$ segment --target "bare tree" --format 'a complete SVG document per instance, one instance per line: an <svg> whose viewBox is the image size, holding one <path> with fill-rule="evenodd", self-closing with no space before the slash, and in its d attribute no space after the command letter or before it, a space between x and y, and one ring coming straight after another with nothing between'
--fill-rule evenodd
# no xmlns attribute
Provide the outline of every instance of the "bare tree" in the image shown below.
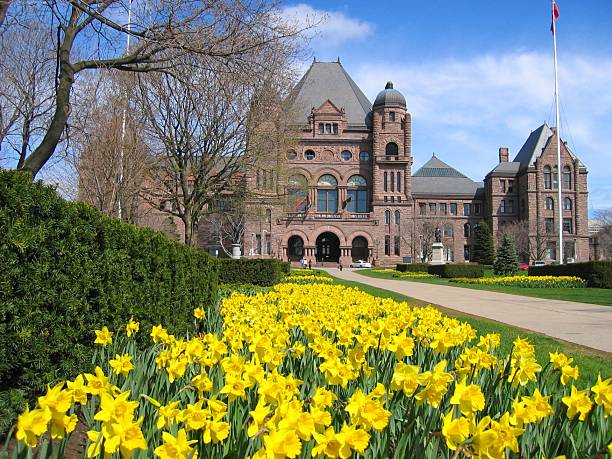
<svg viewBox="0 0 612 459"><path fill-rule="evenodd" d="M151 175L143 197L153 206L158 207L160 203L169 202L169 206L161 205L161 210L182 220L185 229L184 243L197 246L197 229L201 218L210 202L221 193L233 190L236 177L244 172L249 156L245 155L248 145L248 133L254 82L226 71L217 65L207 69L197 63L182 62L183 73L176 78L166 74L155 74L140 78L137 93L138 104L146 120L149 145L152 152Z"/></svg>
<svg viewBox="0 0 612 459"><path fill-rule="evenodd" d="M130 23L114 18L127 17L128 0L42 0L28 13L42 21L52 17L58 26L57 55L57 83L54 95L54 110L49 124L39 144L23 163L22 168L36 175L53 155L66 127L71 110L71 96L77 75L86 70L111 69L137 73L154 72L173 73L185 55L194 54L205 56L222 64L228 72L239 73L253 71L251 57L254 53L263 52L297 35L295 27L279 19L277 2L260 0L246 2L239 0L165 0L153 2L135 2ZM132 45L126 52L124 45L127 34L132 38ZM277 46L275 52L281 51Z"/></svg>
<svg viewBox="0 0 612 459"><path fill-rule="evenodd" d="M596 255L597 259L601 259L608 260L612 259L612 208L610 209L597 210L594 215L600 229L597 232L595 236L597 251Z"/></svg>
<svg viewBox="0 0 612 459"><path fill-rule="evenodd" d="M500 242L505 234L513 241L520 261L527 263L531 261L540 260L544 259L546 255L547 245L547 239L544 225L537 221L535 231L530 231L530 223L526 220L509 222L501 226L497 237Z"/></svg>
<svg viewBox="0 0 612 459"><path fill-rule="evenodd" d="M148 161L146 145L142 134L143 126L134 116L134 112L126 109L126 100L124 91L119 91L104 98L90 118L87 132L79 137L80 141L72 148L77 151L75 164L79 179L79 199L88 202L109 216L118 216L119 209L122 209L121 219L134 223L137 222L142 185L147 172Z"/></svg>
<svg viewBox="0 0 612 459"><path fill-rule="evenodd" d="M0 146L3 146L5 159L21 168L32 149L32 142L46 130L53 107L54 85L53 70L55 66L55 57L52 40L49 31L36 22L28 22L11 28L0 36L0 47L3 51L3 57L0 61Z"/></svg>
<svg viewBox="0 0 612 459"><path fill-rule="evenodd" d="M450 236L445 230L445 226L452 222L448 219L442 218L428 219L416 219L414 223L410 222L409 224L401 226L400 231L400 237L404 242L409 244L413 259L417 259L424 263L430 261L433 253L432 247L435 240L435 232L438 227L442 232L443 242L450 241L454 238L454 227Z"/></svg>

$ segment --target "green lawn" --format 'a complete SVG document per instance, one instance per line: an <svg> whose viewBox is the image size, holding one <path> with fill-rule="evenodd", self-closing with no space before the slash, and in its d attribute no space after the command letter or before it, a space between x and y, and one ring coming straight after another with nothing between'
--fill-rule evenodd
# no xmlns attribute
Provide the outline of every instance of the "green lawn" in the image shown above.
<svg viewBox="0 0 612 459"><path fill-rule="evenodd" d="M451 283L449 279L435 278L424 278L420 279L402 278L394 278L391 273L374 272L370 270L357 270L359 274L370 277L397 280L405 280L411 282L419 282L443 285L480 290L484 290L549 299L563 300L602 305L607 306L612 306L612 289L590 288L533 288L515 287ZM485 273L485 277L490 277L491 273Z"/></svg>
<svg viewBox="0 0 612 459"><path fill-rule="evenodd" d="M516 327L465 314L436 305L446 315L455 317L472 325L480 334L497 333L501 334L501 351L508 354L511 350L512 343L517 336L527 339L536 346L536 355L539 363L544 366L549 360L549 352L560 351L574 358L580 369L580 387L596 382L598 373L602 373L602 378L612 377L612 355L604 352L594 350L570 343L562 341ZM429 303L386 290L369 286L361 283L335 279L335 283L351 287L356 287L372 295L387 298L392 298L398 301L405 301L414 306L424 306Z"/></svg>

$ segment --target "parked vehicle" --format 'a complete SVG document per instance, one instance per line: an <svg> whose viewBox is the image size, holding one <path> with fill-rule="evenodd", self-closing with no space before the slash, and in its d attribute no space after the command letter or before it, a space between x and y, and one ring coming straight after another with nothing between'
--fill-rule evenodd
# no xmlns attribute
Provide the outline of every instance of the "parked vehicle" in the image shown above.
<svg viewBox="0 0 612 459"><path fill-rule="evenodd" d="M545 261L541 260L536 260L533 262L533 266L544 266L546 265Z"/></svg>
<svg viewBox="0 0 612 459"><path fill-rule="evenodd" d="M372 264L364 260L358 260L350 263L350 267L353 268L372 268Z"/></svg>
<svg viewBox="0 0 612 459"><path fill-rule="evenodd" d="M519 268L517 269L524 270L528 270L529 266L530 265L521 265L517 267Z"/></svg>

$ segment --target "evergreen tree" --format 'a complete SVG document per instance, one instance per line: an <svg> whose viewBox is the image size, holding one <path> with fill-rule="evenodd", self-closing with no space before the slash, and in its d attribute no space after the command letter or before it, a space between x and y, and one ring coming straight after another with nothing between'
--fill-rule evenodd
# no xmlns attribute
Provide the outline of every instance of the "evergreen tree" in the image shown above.
<svg viewBox="0 0 612 459"><path fill-rule="evenodd" d="M497 275L511 275L516 272L518 265L518 259L515 248L514 243L511 238L506 235L504 235L500 246L497 253L497 256L494 263L494 273Z"/></svg>
<svg viewBox="0 0 612 459"><path fill-rule="evenodd" d="M490 227L484 219L479 224L475 232L474 261L486 265L490 265L494 264L495 254L493 239Z"/></svg>

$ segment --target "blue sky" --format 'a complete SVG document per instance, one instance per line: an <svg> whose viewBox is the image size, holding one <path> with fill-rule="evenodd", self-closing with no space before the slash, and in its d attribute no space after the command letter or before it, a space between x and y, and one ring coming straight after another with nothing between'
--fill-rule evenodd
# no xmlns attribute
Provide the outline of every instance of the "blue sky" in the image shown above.
<svg viewBox="0 0 612 459"><path fill-rule="evenodd" d="M499 146L509 146L511 160L531 132L544 122L554 126L554 80L550 23L550 2L546 0L518 0L495 2L489 0L359 1L346 2L312 1L287 3L286 14L291 17L323 19L309 45L311 56L302 63L305 71L314 56L319 60L335 60L340 56L343 66L372 101L389 79L405 95L413 120L413 148L416 169L431 157L432 152L473 179L480 180L496 165ZM562 136L589 170L590 211L612 207L612 0L558 0L560 17L557 23Z"/></svg>

